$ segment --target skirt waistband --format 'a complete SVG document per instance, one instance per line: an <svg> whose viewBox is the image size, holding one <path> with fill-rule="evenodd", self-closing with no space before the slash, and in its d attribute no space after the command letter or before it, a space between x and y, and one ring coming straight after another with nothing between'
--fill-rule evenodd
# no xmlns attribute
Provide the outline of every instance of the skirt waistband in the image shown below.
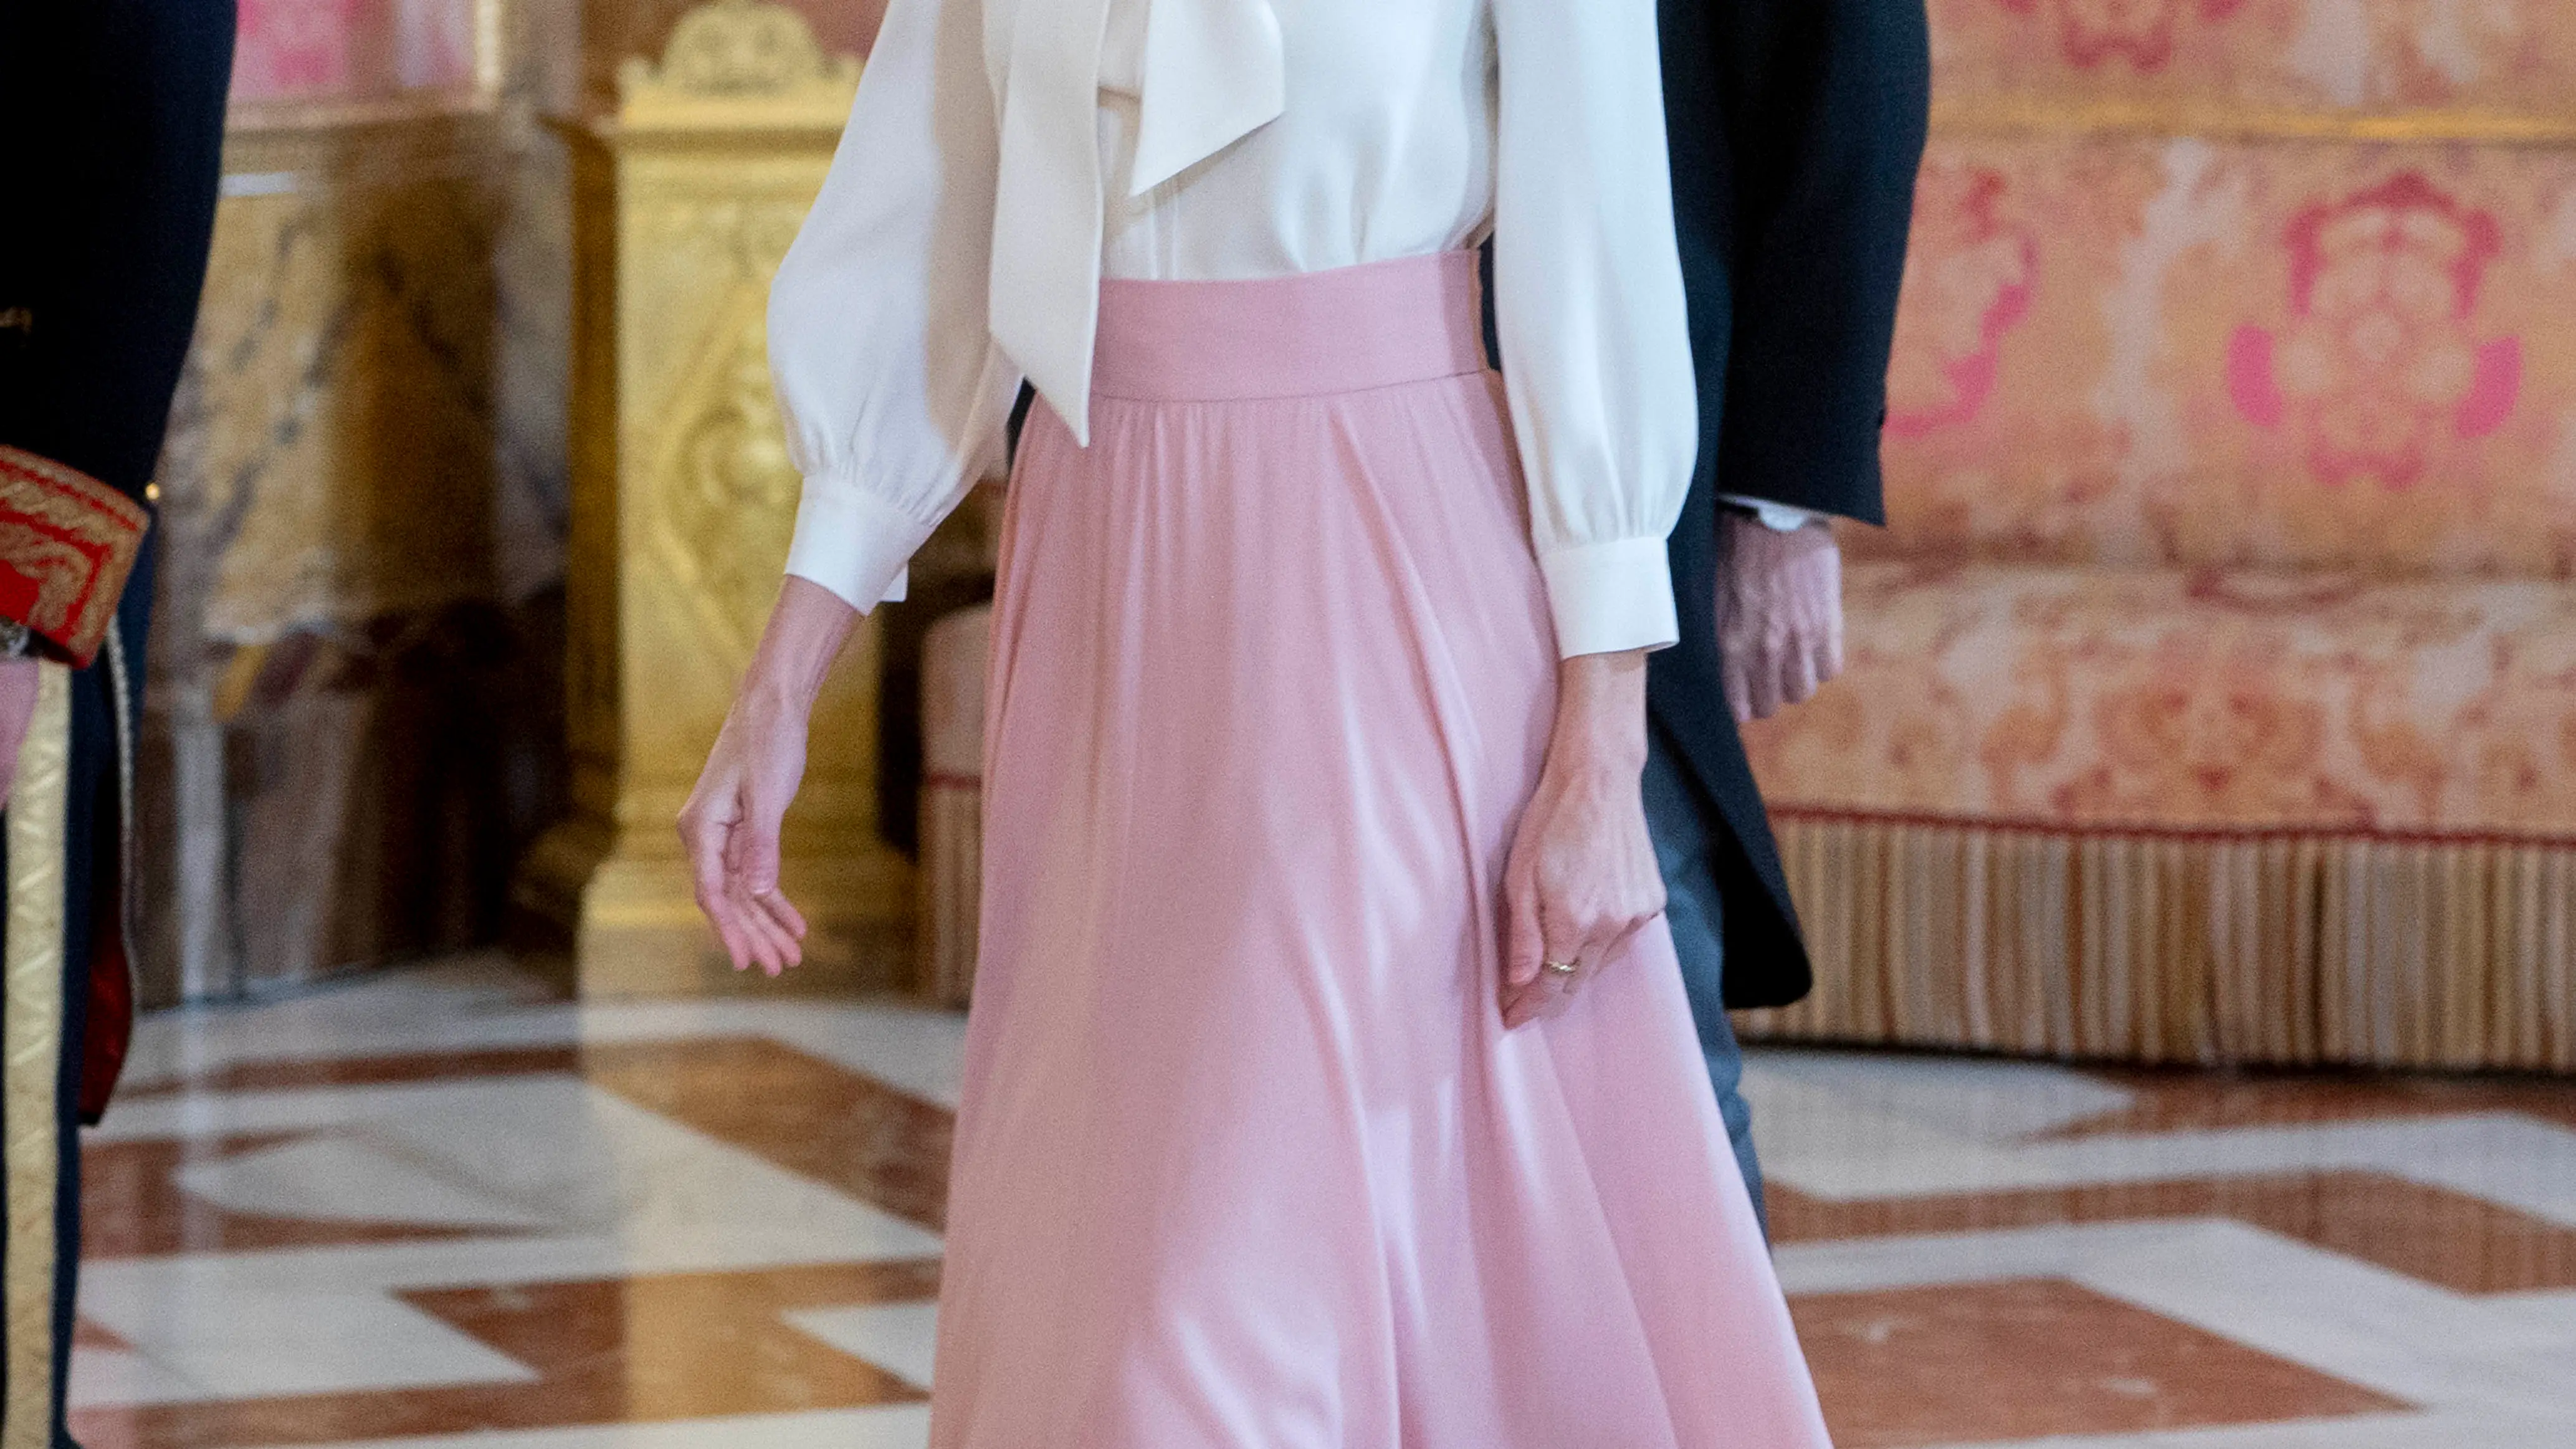
<svg viewBox="0 0 2576 1449"><path fill-rule="evenodd" d="M1103 281L1093 374L1094 395L1111 398L1183 401L1242 400L1335 394L1476 373L1485 369L1478 256L1471 251L1451 251L1275 278L1240 281Z"/></svg>

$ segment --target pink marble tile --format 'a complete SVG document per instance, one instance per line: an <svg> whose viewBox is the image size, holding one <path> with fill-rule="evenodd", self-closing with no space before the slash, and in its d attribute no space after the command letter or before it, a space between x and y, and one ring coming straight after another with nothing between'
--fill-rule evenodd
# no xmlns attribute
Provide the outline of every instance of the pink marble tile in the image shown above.
<svg viewBox="0 0 2576 1449"><path fill-rule="evenodd" d="M2468 1196L2376 1174L2352 1172L2097 1185L1846 1202L1810 1197L1778 1182L1771 1185L1767 1199L1775 1240L1784 1242L2183 1217L2229 1217L2465 1294L2484 1294L2576 1288L2576 1231Z"/></svg>
<svg viewBox="0 0 2576 1449"><path fill-rule="evenodd" d="M2393 1400L2065 1282L2041 1279L1798 1297L1790 1305L1812 1362L1835 1442L1844 1449L1867 1449L2239 1424L2380 1412L2406 1407Z"/></svg>
<svg viewBox="0 0 2576 1449"><path fill-rule="evenodd" d="M582 1069L595 1084L694 1128L935 1231L943 1225L951 1118L947 1111L863 1075L764 1038L738 1037L589 1048Z"/></svg>

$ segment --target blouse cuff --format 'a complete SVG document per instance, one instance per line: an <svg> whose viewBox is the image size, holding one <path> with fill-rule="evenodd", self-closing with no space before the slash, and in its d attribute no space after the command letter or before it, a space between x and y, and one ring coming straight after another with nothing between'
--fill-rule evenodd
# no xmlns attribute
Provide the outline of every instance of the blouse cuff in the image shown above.
<svg viewBox="0 0 2576 1449"><path fill-rule="evenodd" d="M934 530L866 490L809 476L803 489L785 571L824 587L862 612L903 597L909 561Z"/></svg>
<svg viewBox="0 0 2576 1449"><path fill-rule="evenodd" d="M1664 538L1638 537L1560 549L1540 556L1541 570L1548 593L1561 657L1666 647L1678 641L1677 617Z"/></svg>

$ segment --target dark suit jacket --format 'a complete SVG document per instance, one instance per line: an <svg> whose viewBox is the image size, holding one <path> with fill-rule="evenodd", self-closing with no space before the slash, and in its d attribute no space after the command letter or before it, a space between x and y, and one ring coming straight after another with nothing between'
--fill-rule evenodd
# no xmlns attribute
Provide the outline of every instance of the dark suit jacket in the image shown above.
<svg viewBox="0 0 2576 1449"><path fill-rule="evenodd" d="M1653 724L1686 761L1723 821L1731 848L1717 870L1724 898L1726 998L1731 1007L1782 1005L1806 994L1812 977L1763 804L1723 693L1715 617L1721 496L1761 498L1873 523L1883 522L1878 452L1887 366L1929 101L1928 39L1924 0L1661 0L1664 78L1676 212L1699 385L1702 440L1698 471L1669 549L1680 613L1680 643L1651 657L1648 690Z"/></svg>

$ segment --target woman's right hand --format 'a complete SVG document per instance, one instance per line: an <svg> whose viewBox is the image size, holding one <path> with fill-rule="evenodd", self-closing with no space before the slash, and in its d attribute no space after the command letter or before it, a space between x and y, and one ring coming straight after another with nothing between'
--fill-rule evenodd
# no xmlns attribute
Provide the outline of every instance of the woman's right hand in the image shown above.
<svg viewBox="0 0 2576 1449"><path fill-rule="evenodd" d="M821 684L858 614L831 592L801 578L789 577L740 690L677 824L691 867L696 897L737 971L757 964L772 977L801 962L806 922L780 888L782 820L800 782L805 763L809 716Z"/></svg>

